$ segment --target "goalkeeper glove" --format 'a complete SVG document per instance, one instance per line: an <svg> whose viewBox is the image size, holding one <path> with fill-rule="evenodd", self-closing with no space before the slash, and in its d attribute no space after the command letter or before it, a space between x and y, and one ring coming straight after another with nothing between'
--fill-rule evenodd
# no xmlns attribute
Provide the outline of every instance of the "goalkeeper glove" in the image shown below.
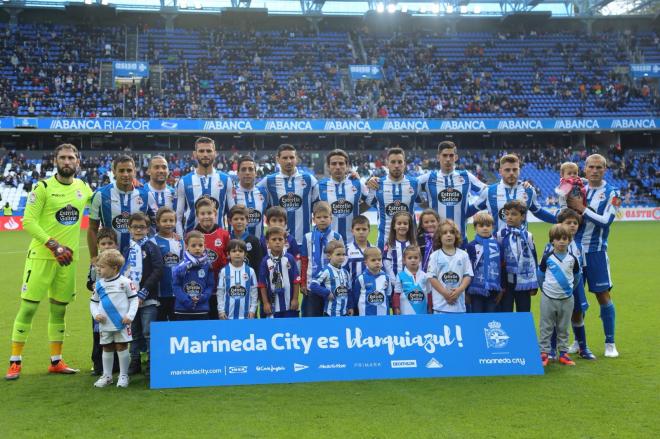
<svg viewBox="0 0 660 439"><path fill-rule="evenodd" d="M73 260L73 252L69 247L63 246L57 241L51 238L44 245L51 251L58 263L62 266L67 266L71 264Z"/></svg>

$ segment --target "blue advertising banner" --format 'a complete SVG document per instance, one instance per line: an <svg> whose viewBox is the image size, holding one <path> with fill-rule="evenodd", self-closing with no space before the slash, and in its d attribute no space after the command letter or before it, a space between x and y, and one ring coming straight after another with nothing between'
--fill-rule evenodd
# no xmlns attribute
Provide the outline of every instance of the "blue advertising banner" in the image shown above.
<svg viewBox="0 0 660 439"><path fill-rule="evenodd" d="M383 79L383 75L381 67L378 65L349 65L350 76L352 80L361 80L365 79L372 80L379 80Z"/></svg>
<svg viewBox="0 0 660 439"><path fill-rule="evenodd" d="M660 64L631 64L630 69L631 75L635 78L645 77L649 77L660 78Z"/></svg>
<svg viewBox="0 0 660 439"><path fill-rule="evenodd" d="M657 130L660 126L660 118L574 119L433 119L234 119L129 119L107 118L43 118L5 117L0 119L0 131L9 131L29 128L40 131L57 132L160 132L181 133L185 132L204 133L327 133L367 133L476 132L582 132L602 130L622 131L649 130Z"/></svg>
<svg viewBox="0 0 660 439"><path fill-rule="evenodd" d="M220 321L156 322L151 325L151 388L165 388L327 381L465 376L519 375L543 374L533 317L530 313L501 313L497 314L457 314L374 317L271 319Z"/></svg>
<svg viewBox="0 0 660 439"><path fill-rule="evenodd" d="M145 78L149 77L149 63L141 61L113 61L113 78L132 78L134 77L139 78Z"/></svg>

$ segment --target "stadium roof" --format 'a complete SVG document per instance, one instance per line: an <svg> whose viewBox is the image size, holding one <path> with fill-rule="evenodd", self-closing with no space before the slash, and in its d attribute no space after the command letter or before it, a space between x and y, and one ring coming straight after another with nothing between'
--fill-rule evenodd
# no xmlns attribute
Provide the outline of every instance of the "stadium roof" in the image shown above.
<svg viewBox="0 0 660 439"><path fill-rule="evenodd" d="M401 13L413 15L429 15L450 16L454 15L483 16L499 16L517 12L550 12L555 16L578 16L601 15L640 14L658 12L658 0L462 0L415 0L411 1L395 0L256 0L82 0L0 0L0 5L5 7L32 8L50 8L61 9L68 5L103 5L113 7L119 10L154 11L165 9L169 12L184 13L202 13L217 12L230 8L254 8L267 9L270 14L304 15L362 15L371 11L375 13L390 14Z"/></svg>

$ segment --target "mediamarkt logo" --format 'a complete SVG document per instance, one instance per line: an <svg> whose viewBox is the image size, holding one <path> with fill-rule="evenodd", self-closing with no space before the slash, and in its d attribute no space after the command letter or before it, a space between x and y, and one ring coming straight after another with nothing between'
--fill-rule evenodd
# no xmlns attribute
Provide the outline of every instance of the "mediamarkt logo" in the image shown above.
<svg viewBox="0 0 660 439"><path fill-rule="evenodd" d="M561 120L558 120L555 122L554 129L570 130L581 129L596 129L600 128L598 121L594 119L565 119Z"/></svg>
<svg viewBox="0 0 660 439"><path fill-rule="evenodd" d="M484 121L474 120L465 120L461 121L455 120L450 121L442 121L440 129L443 130L458 130L462 131L479 130L485 130L486 128Z"/></svg>
<svg viewBox="0 0 660 439"><path fill-rule="evenodd" d="M246 120L215 120L211 121L204 121L204 130L209 131L252 131L253 129L250 121Z"/></svg>
<svg viewBox="0 0 660 439"><path fill-rule="evenodd" d="M656 128L655 120L651 119L614 119L611 128L614 129L641 129Z"/></svg>
<svg viewBox="0 0 660 439"><path fill-rule="evenodd" d="M498 124L497 130L538 130L543 128L541 121L532 119L530 120L522 119L520 120L501 120Z"/></svg>
<svg viewBox="0 0 660 439"><path fill-rule="evenodd" d="M329 120L325 122L324 129L326 131L371 131L371 128L369 122L364 120Z"/></svg>
<svg viewBox="0 0 660 439"><path fill-rule="evenodd" d="M270 120L266 122L265 131L311 131L312 127L310 121L288 120Z"/></svg>
<svg viewBox="0 0 660 439"><path fill-rule="evenodd" d="M410 131L425 130L429 130L427 122L423 120L394 120L390 121L385 121L384 123L383 130L390 131Z"/></svg>

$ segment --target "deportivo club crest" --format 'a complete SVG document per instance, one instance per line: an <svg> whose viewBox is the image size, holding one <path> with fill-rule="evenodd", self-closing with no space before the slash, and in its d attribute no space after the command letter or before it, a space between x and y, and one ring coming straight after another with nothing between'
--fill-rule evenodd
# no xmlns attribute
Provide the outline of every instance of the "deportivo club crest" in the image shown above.
<svg viewBox="0 0 660 439"><path fill-rule="evenodd" d="M501 327L501 323L496 321L492 321L488 323L488 328L484 328L486 343L488 348L493 348L500 349L506 347L508 343L509 337L505 331Z"/></svg>

